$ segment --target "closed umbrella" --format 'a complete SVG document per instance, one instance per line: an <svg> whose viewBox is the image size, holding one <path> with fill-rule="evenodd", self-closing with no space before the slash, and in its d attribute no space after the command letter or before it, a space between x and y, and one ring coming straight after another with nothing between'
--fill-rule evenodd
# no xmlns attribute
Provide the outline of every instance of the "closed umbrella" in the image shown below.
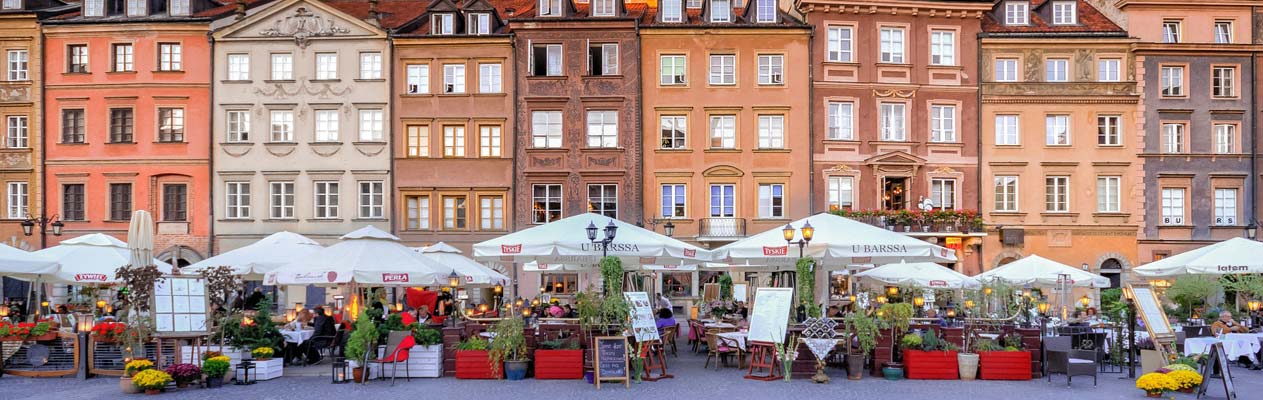
<svg viewBox="0 0 1263 400"><path fill-rule="evenodd" d="M154 234L154 225L152 217L146 210L137 210L133 212L128 231L128 247L131 252L131 259L130 266L137 267L151 265L153 260Z"/></svg>

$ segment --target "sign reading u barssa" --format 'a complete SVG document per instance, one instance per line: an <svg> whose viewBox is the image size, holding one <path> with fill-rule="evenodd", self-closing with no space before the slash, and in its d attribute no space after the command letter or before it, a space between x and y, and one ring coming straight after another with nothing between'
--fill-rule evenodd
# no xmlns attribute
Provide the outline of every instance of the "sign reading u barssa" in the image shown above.
<svg viewBox="0 0 1263 400"><path fill-rule="evenodd" d="M640 252L638 245L634 244L620 243L610 243L606 244L598 243L580 243L580 249L583 251L603 251L601 250L619 252Z"/></svg>
<svg viewBox="0 0 1263 400"><path fill-rule="evenodd" d="M906 245L852 245L852 251L855 253L905 253L908 251Z"/></svg>

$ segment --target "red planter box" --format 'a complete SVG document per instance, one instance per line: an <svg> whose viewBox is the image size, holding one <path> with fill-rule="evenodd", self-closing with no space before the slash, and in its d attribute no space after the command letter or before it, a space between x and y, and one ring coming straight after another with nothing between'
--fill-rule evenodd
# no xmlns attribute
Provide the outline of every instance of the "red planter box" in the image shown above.
<svg viewBox="0 0 1263 400"><path fill-rule="evenodd" d="M489 351L483 350L461 350L455 352L456 356L456 377L459 379L498 379L502 377L503 371L502 367L493 373L489 359Z"/></svg>
<svg viewBox="0 0 1263 400"><path fill-rule="evenodd" d="M1031 354L1029 351L990 351L990 352L979 352L980 378L984 380L1032 380Z"/></svg>
<svg viewBox="0 0 1263 400"><path fill-rule="evenodd" d="M903 350L903 361L908 379L929 379L952 380L959 378L957 351L935 351Z"/></svg>
<svg viewBox="0 0 1263 400"><path fill-rule="evenodd" d="M535 379L583 379L583 373L584 351L579 349L564 349L550 350L540 349L535 351L534 365Z"/></svg>

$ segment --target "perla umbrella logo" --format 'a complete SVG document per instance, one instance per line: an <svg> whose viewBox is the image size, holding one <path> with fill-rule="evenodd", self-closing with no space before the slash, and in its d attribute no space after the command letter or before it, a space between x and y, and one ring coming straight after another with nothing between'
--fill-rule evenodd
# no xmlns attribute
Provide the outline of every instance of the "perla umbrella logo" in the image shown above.
<svg viewBox="0 0 1263 400"><path fill-rule="evenodd" d="M409 282L409 275L406 273L382 273L382 280L384 283L391 282L399 282L404 283Z"/></svg>

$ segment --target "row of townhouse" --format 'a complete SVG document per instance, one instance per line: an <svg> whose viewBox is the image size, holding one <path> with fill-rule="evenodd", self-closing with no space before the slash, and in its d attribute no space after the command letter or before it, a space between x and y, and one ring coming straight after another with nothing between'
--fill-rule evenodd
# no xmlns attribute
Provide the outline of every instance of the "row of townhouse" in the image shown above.
<svg viewBox="0 0 1263 400"><path fill-rule="evenodd" d="M81 0L4 0L0 9L0 50L5 52L0 111L6 124L0 166L5 188L0 234L8 242L33 248L57 243L52 235L26 245L20 222L39 216L63 220L67 237L95 231L123 236L132 209L148 209L158 218L157 254L182 266L285 229L328 243L363 224L391 230L412 246L444 241L466 251L475 242L587 211L628 221L712 248L828 210L975 209L988 223L982 232L925 231L908 234L958 250L958 270L972 274L1036 252L1122 281L1132 266L1240 233L1255 220L1257 191L1255 60L1263 48L1252 23L1263 1L1230 0L1197 6L1154 0L796 0ZM523 297L537 290L568 292L588 285L577 273L520 274ZM695 297L710 273L660 273L656 282L673 297Z"/></svg>

